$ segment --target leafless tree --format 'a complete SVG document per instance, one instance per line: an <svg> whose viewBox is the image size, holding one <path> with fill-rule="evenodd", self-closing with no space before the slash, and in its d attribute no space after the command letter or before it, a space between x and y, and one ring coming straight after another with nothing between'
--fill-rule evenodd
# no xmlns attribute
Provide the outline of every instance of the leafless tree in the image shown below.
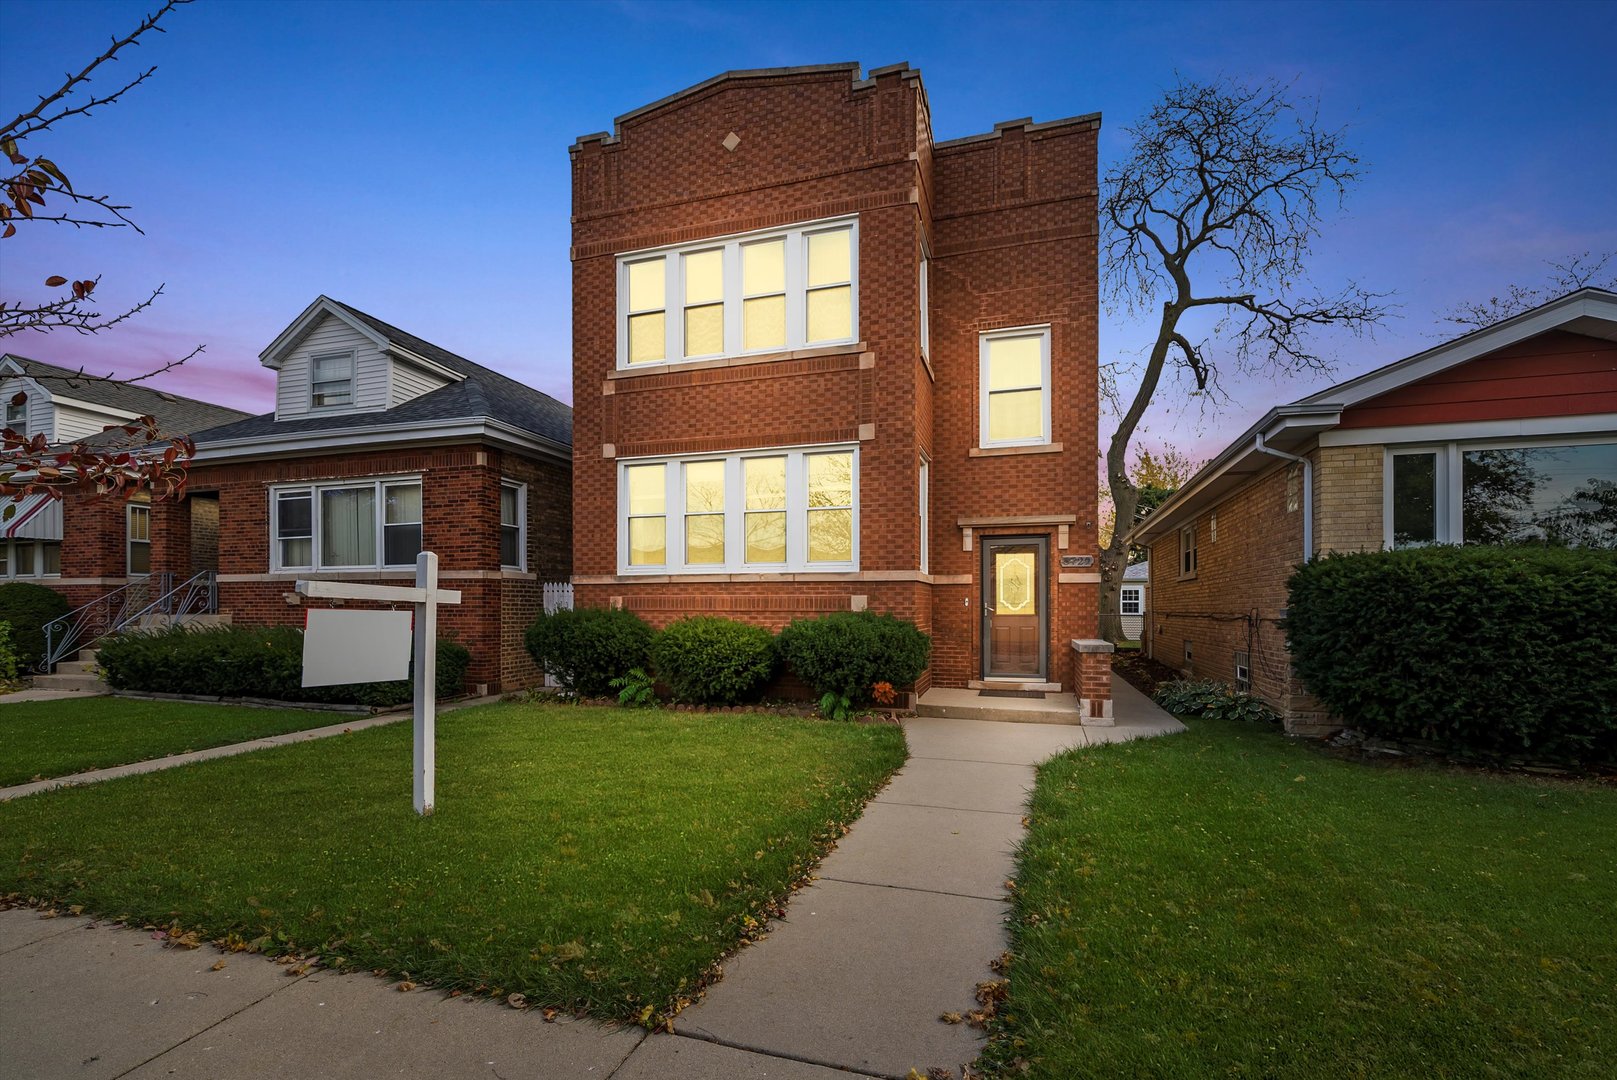
<svg viewBox="0 0 1617 1080"><path fill-rule="evenodd" d="M1592 286L1617 291L1617 252L1607 252L1599 255L1587 251L1547 263L1550 272L1544 286L1530 287L1517 284L1510 285L1505 293L1484 300L1462 303L1451 308L1441 316L1441 322L1468 330L1480 329L1582 288Z"/></svg>
<svg viewBox="0 0 1617 1080"><path fill-rule="evenodd" d="M55 126L114 103L155 74L156 66L144 68L106 93L98 93L91 84L148 34L165 32L159 20L190 0L168 0L127 36L113 38L107 48L76 74L66 73L62 84L0 128L0 151L12 171L0 178L0 242L19 243L19 226L71 226L81 229L130 228L141 231L115 197L75 190L64 170L50 157L25 152L23 143L53 131ZM158 496L176 493L183 485L190 440L166 435L148 415L122 426L121 439L54 447L8 428L3 431L3 459L0 463L0 499L42 490L58 493L75 488L127 495L145 489ZM28 331L43 333L67 331L90 335L114 328L150 307L163 290L162 284L125 311L105 313L92 300L101 277L52 274L42 284L56 295L35 301L0 298L0 339ZM202 347L134 376L93 375L80 369L74 381L140 382L179 366L202 351ZM8 517L16 508L9 500L0 514Z"/></svg>
<svg viewBox="0 0 1617 1080"><path fill-rule="evenodd" d="M1137 389L1123 411L1106 456L1107 476L1118 525L1101 557L1103 634L1116 635L1117 592L1128 551L1123 539L1135 518L1140 494L1126 467L1131 441L1170 364L1189 375L1199 392L1217 388L1220 361L1244 372L1289 373L1329 369L1328 361L1311 344L1312 331L1328 327L1361 332L1386 316L1385 297L1352 284L1328 294L1309 285L1308 266L1321 223L1362 177L1362 166L1340 130L1326 129L1309 103L1293 100L1286 86L1274 83L1251 85L1223 80L1208 83L1182 81L1167 91L1142 119L1127 129L1133 146L1104 177L1101 222L1104 238L1103 286L1111 302L1129 311L1161 311ZM1210 337L1197 338L1204 314L1211 318Z"/></svg>

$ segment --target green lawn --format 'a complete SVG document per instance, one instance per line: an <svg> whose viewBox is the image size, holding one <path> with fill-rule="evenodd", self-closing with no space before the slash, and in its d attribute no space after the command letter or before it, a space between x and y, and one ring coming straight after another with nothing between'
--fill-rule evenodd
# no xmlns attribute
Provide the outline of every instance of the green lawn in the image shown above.
<svg viewBox="0 0 1617 1080"><path fill-rule="evenodd" d="M343 722L348 717L330 712L271 709L105 697L0 704L0 787L228 744Z"/></svg>
<svg viewBox="0 0 1617 1080"><path fill-rule="evenodd" d="M1434 767L1387 768L1333 759L1265 728L1191 719L1189 734L1067 753L1041 767L1019 871L1010 994L986 1060L999 1066L1025 1060L1006 1075L1041 1077L1374 1077L1607 1076L1617 1053L1617 788L1445 771Z"/></svg>
<svg viewBox="0 0 1617 1080"><path fill-rule="evenodd" d="M420 819L411 811L410 724L401 724L84 787L64 789L0 804L0 892L49 899L99 913L257 940L270 950L294 949L445 986L521 991L535 1004L586 1007L596 1015L641 1018L666 1012L755 926L906 757L901 729L775 717L502 704L456 711L439 718L437 813Z"/></svg>

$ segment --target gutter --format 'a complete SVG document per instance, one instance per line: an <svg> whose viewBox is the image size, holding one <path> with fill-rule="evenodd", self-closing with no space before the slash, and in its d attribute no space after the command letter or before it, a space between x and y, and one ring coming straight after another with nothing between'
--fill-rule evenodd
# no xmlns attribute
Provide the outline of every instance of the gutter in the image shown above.
<svg viewBox="0 0 1617 1080"><path fill-rule="evenodd" d="M1303 559L1305 563L1311 561L1313 556L1313 500L1312 465L1308 458L1281 451L1266 445L1263 433L1259 431L1255 436L1254 451L1297 463L1301 463L1303 469L1302 518L1303 538Z"/></svg>

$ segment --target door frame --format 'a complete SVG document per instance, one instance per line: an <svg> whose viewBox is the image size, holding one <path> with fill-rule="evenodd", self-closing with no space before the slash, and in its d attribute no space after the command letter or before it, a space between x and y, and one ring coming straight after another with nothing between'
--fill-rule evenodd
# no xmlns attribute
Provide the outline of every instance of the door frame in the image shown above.
<svg viewBox="0 0 1617 1080"><path fill-rule="evenodd" d="M983 681L1027 682L1048 682L1050 673L1049 639L1050 635L1050 586L1049 535L1031 535L1027 536L990 536L981 538L978 591L982 606L979 622L979 671ZM992 598L989 591L991 553L998 546L1036 546L1037 595L1041 603L1039 623L1039 671L1036 676L1027 674L997 675L991 673L990 667L992 651L991 642Z"/></svg>

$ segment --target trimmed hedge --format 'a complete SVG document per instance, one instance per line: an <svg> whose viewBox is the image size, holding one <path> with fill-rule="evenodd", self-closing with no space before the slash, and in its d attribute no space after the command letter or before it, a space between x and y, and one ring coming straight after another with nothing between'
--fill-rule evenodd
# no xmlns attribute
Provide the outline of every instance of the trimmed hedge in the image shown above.
<svg viewBox="0 0 1617 1080"><path fill-rule="evenodd" d="M108 684L117 689L224 697L254 697L293 702L337 703L389 708L412 700L410 681L402 681L305 688L301 686L303 631L295 627L256 627L228 625L198 629L174 628L117 635L100 641L97 660ZM471 655L463 644L441 639L437 646L436 692L444 698L461 695Z"/></svg>
<svg viewBox="0 0 1617 1080"><path fill-rule="evenodd" d="M34 670L38 668L45 652L44 624L70 612L71 606L62 595L44 586L27 582L0 583L0 620L11 624L12 647L23 670Z"/></svg>
<svg viewBox="0 0 1617 1080"><path fill-rule="evenodd" d="M829 693L840 695L856 706L871 703L874 684L885 681L897 689L913 684L925 669L930 655L931 639L911 622L886 614L867 612L839 612L819 618L794 620L780 632L778 643L782 657L817 696Z"/></svg>
<svg viewBox="0 0 1617 1080"><path fill-rule="evenodd" d="M625 609L576 608L541 614L526 632L526 647L538 666L556 677L566 691L585 696L600 697L614 693L610 682L636 668L648 668L653 631L641 617Z"/></svg>
<svg viewBox="0 0 1617 1080"><path fill-rule="evenodd" d="M5 685L15 680L19 674L18 658L13 647L10 623L0 620L0 685Z"/></svg>
<svg viewBox="0 0 1617 1080"><path fill-rule="evenodd" d="M676 701L695 704L732 705L755 700L775 672L777 655L773 635L766 629L719 616L691 616L671 623L654 637L651 656L658 676L672 690Z"/></svg>
<svg viewBox="0 0 1617 1080"><path fill-rule="evenodd" d="M1300 568L1289 581L1289 611L1284 626L1296 673L1316 698L1346 723L1380 736L1426 739L1448 747L1497 755L1526 753L1599 760L1617 759L1617 554L1605 551L1519 547L1440 547L1328 556Z"/></svg>

